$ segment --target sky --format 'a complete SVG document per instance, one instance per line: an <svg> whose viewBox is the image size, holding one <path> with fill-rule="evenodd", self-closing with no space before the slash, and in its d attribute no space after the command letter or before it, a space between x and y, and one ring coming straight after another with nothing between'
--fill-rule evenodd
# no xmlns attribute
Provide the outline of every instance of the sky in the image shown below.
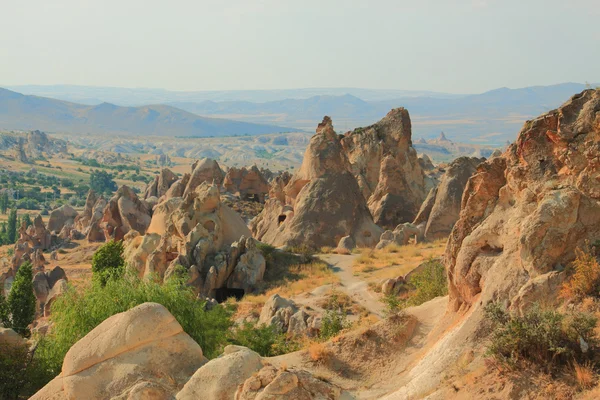
<svg viewBox="0 0 600 400"><path fill-rule="evenodd" d="M386 89L427 90L455 93L477 93L500 87L513 88L569 82L600 82L600 0L368 0L96 0L0 0L0 85L59 84L167 89L172 90L226 90L343 87Z"/></svg>

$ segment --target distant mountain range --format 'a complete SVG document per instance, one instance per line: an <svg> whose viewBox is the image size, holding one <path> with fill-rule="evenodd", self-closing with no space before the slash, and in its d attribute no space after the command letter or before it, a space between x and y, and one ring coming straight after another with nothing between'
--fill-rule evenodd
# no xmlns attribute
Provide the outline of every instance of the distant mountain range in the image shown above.
<svg viewBox="0 0 600 400"><path fill-rule="evenodd" d="M350 94L339 96L316 96L305 99L289 99L260 103L241 101L218 102L208 101L198 103L190 102L173 102L169 104L199 115L217 116L260 123L275 123L310 130L314 129L315 123L324 115L331 116L337 131L349 130L359 126L369 125L383 117L390 109L403 106L409 110L413 125L414 137L434 138L443 130L452 140L492 145L500 145L513 140L525 121L557 107L567 100L574 94L586 89L584 84L566 83L557 85L532 87L518 89L501 88L481 94L450 98L418 97L404 97L390 100L366 101Z"/></svg>
<svg viewBox="0 0 600 400"><path fill-rule="evenodd" d="M163 89L131 88L105 87L66 85L20 85L18 86L4 86L5 88L22 93L54 98L83 104L94 105L104 102L108 102L124 106L135 106L176 102L231 101L266 102L287 99L305 99L316 96L340 96L346 94L350 94L366 101L375 101L395 99L405 97L453 98L464 96L455 94L420 90L370 89L356 88L312 88L269 90L235 90L213 91L171 91Z"/></svg>
<svg viewBox="0 0 600 400"><path fill-rule="evenodd" d="M267 124L258 124L224 119L203 117L166 105L151 105L136 107L123 107L108 103L103 103L96 105L83 105L49 98L27 95L0 88L0 129L25 130L39 129L50 132L105 134L132 136L179 136L194 137L252 135L292 131L293 129Z"/></svg>
<svg viewBox="0 0 600 400"><path fill-rule="evenodd" d="M0 127L6 127L5 121L17 122L9 126L19 126L23 129L66 130L62 127L68 125L68 132L117 132L131 134L142 134L190 136L248 134L289 131L291 127L297 130L312 131L325 114L332 117L336 130L340 133L361 126L369 125L380 119L392 108L406 107L411 115L414 138L434 139L442 130L452 141L490 146L503 146L507 141L513 141L525 121L559 106L574 94L582 91L586 85L577 83L564 83L550 86L539 86L516 89L502 88L480 94L458 95L438 92L342 88L230 91L178 92L156 89L128 89L61 85L49 86L23 86L15 87L28 93L87 103L88 105L68 103L56 100L44 99L52 102L51 113L44 107L31 106L41 98L26 96L21 109L15 109L15 114L7 116L0 91ZM120 107L102 102L110 102L131 107ZM158 103L166 105L148 106L142 105ZM227 120L216 120L202 117L221 118ZM37 123L49 123L45 127Z"/></svg>

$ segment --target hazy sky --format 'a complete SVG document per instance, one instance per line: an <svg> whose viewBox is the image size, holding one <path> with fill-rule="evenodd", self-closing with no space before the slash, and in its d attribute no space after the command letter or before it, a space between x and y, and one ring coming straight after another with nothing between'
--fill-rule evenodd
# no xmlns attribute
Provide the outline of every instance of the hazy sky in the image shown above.
<svg viewBox="0 0 600 400"><path fill-rule="evenodd" d="M475 93L503 86L518 87L566 82L600 82L600 0L368 0L168 0L0 0L0 85L36 84L71 84L105 86L163 88L175 90L270 89L312 87L352 87L431 90L461 93Z"/></svg>

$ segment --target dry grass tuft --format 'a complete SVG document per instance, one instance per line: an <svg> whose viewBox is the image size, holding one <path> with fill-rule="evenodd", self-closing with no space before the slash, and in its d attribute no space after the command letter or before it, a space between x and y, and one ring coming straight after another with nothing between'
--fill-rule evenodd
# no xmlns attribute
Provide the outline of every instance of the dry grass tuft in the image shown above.
<svg viewBox="0 0 600 400"><path fill-rule="evenodd" d="M593 387L596 381L596 375L594 371L593 366L589 361L583 364L580 364L575 361L573 363L573 374L576 380L578 385L581 389L585 390L589 389Z"/></svg>
<svg viewBox="0 0 600 400"><path fill-rule="evenodd" d="M330 351L326 347L325 343L314 342L309 345L308 349L308 353L311 360L316 363L323 364L328 362L332 355Z"/></svg>
<svg viewBox="0 0 600 400"><path fill-rule="evenodd" d="M559 295L563 298L570 300L580 300L588 295L597 294L597 290L600 285L600 265L594 256L589 250L576 249L576 258L571 265L574 272L569 281L564 284Z"/></svg>

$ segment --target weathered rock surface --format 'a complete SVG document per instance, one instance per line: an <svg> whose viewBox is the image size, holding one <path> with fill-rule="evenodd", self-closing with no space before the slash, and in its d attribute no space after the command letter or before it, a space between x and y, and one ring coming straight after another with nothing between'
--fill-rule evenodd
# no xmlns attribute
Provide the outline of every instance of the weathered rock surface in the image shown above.
<svg viewBox="0 0 600 400"><path fill-rule="evenodd" d="M366 128L358 128L351 132L347 132L341 140L342 145L350 163L351 170L354 175L367 202L375 223L389 229L401 223L413 221L427 193L425 187L424 173L411 140L411 123L408 111L404 108L392 109L382 120Z"/></svg>
<svg viewBox="0 0 600 400"><path fill-rule="evenodd" d="M63 363L61 374L31 398L35 400L58 399L107 399L121 397L125 398L141 398L140 393L160 392L173 394L180 390L195 372L207 362L200 347L186 334L172 315L161 305L154 303L145 303L126 312L114 315L103 322L79 341L68 351ZM143 381L154 385L154 391L139 386Z"/></svg>
<svg viewBox="0 0 600 400"><path fill-rule="evenodd" d="M107 203L105 199L101 196L98 196L93 190L89 190L83 212L76 217L74 223L75 228L84 235L86 236L89 241L104 241L105 239L104 234L99 225L102 218L104 209Z"/></svg>
<svg viewBox="0 0 600 400"><path fill-rule="evenodd" d="M262 280L266 265L264 257L257 248L249 230L239 215L221 203L219 190L216 185L204 182L193 191L182 197L175 197L164 201L156 206L146 235L131 234L126 237L125 256L129 266L134 269L142 276L157 275L159 279L165 279L172 273L177 265L184 267L189 273L189 282L205 297L214 297L216 289L227 288L250 290Z"/></svg>
<svg viewBox="0 0 600 400"><path fill-rule="evenodd" d="M226 400L233 399L237 390L239 385L241 385L249 378L261 369L263 365L261 357L256 353L244 347L236 346L227 346L222 356L212 360L197 370L176 397L177 400L193 400L201 398L220 400Z"/></svg>
<svg viewBox="0 0 600 400"><path fill-rule="evenodd" d="M407 223L403 224L399 225L392 231L388 230L383 232L378 243L376 247L378 249L382 249L388 246L393 244L398 245L407 245L412 237L418 242L423 238L423 225L419 226L413 224Z"/></svg>
<svg viewBox="0 0 600 400"><path fill-rule="evenodd" d="M335 132L330 118L326 117L318 127L307 148L301 167L284 188L285 202L281 202L281 196L275 195L266 202L263 212L252 221L251 228L255 238L276 246L291 245L304 245L314 248L326 246L335 246L343 236L351 236L358 246L375 246L382 230L375 225L355 177L349 172L350 166L339 137Z"/></svg>
<svg viewBox="0 0 600 400"><path fill-rule="evenodd" d="M592 241L600 237L600 149L597 144L600 137L600 90L587 90L573 97L559 108L525 123L516 141L501 155L478 166L477 173L469 179L462 201L460 217L453 230L446 251L446 261L449 278L450 305L454 309L487 302L493 299L505 299L515 307L523 307L522 299L539 297L539 294L530 296L523 290L535 288L528 283L564 266L574 259L574 251L587 240Z"/></svg>
<svg viewBox="0 0 600 400"><path fill-rule="evenodd" d="M243 199L252 199L264 203L265 199L265 195L269 192L269 184L267 180L263 175L256 165L251 166L248 170L245 166L239 169L234 167L229 168L223 182L226 191L237 195Z"/></svg>
<svg viewBox="0 0 600 400"><path fill-rule="evenodd" d="M419 212L413 223L416 224L426 222L424 236L426 239L433 240L448 236L459 217L463 192L468 180L476 171L477 166L486 159L472 157L460 157L452 162L446 169L441 178L438 186L430 191Z"/></svg>
<svg viewBox="0 0 600 400"><path fill-rule="evenodd" d="M219 165L215 160L209 158L205 158L195 162L192 166L192 172L186 186L183 194L184 196L192 192L200 185L205 182L221 185L225 176Z"/></svg>
<svg viewBox="0 0 600 400"><path fill-rule="evenodd" d="M47 227L50 232L54 232L58 233L66 226L70 226L74 225L75 219L78 215L77 211L68 205L64 205L52 211L50 214Z"/></svg>
<svg viewBox="0 0 600 400"><path fill-rule="evenodd" d="M104 209L102 219L99 225L103 230L106 239L122 240L129 231L134 230L144 235L151 221L151 210L147 203L140 200L133 190L126 186L122 186L110 200Z"/></svg>
<svg viewBox="0 0 600 400"><path fill-rule="evenodd" d="M342 398L342 390L338 387L315 377L306 371L293 369L285 370L279 370L268 364L256 374L248 378L238 390L235 397L236 400L276 400L280 399L309 400L336 400Z"/></svg>
<svg viewBox="0 0 600 400"><path fill-rule="evenodd" d="M159 198L165 195L174 183L179 179L176 174L167 168L163 168L160 173L161 174L155 176L155 178L147 187L144 194L144 199L149 199L147 198L154 197Z"/></svg>
<svg viewBox="0 0 600 400"><path fill-rule="evenodd" d="M259 324L270 325L276 328L278 332L286 333L291 336L313 336L319 333L321 326L321 315L303 308L299 308L294 301L280 297L278 294L273 294L265 303L262 309L258 322Z"/></svg>

